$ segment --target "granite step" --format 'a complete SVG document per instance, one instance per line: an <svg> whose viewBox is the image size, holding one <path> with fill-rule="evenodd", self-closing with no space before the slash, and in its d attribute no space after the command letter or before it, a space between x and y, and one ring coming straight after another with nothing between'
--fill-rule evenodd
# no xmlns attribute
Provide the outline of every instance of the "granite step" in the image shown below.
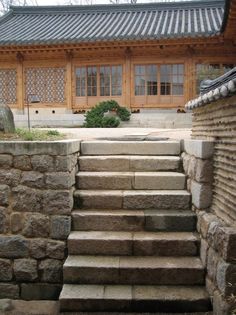
<svg viewBox="0 0 236 315"><path fill-rule="evenodd" d="M204 283L204 269L199 258L195 257L165 257L143 256L108 256L78 255L69 255L65 262L63 270L64 278L64 283L102 284L125 284L172 285L198 285Z"/></svg>
<svg viewBox="0 0 236 315"><path fill-rule="evenodd" d="M94 231L72 231L68 239L68 253L71 255L110 255L157 256L196 256L199 251L199 239L194 233L188 232L173 232L169 233L167 232L144 232Z"/></svg>
<svg viewBox="0 0 236 315"><path fill-rule="evenodd" d="M180 164L181 160L179 156L153 156L121 155L106 155L104 156L79 156L78 160L80 172L81 171L127 171L176 171L180 169Z"/></svg>
<svg viewBox="0 0 236 315"><path fill-rule="evenodd" d="M134 189L137 190L144 189L151 190L155 189L160 190L180 190L185 188L185 183L186 179L184 174L176 172L106 172L103 171L99 172L92 172L80 171L76 176L76 185L78 189L103 189L126 190Z"/></svg>
<svg viewBox="0 0 236 315"><path fill-rule="evenodd" d="M190 193L185 190L118 190L76 190L74 193L74 199L75 207L77 208L92 209L90 208L99 209L97 208L104 209L163 209L161 210L171 209L182 210L189 209L190 203Z"/></svg>
<svg viewBox="0 0 236 315"><path fill-rule="evenodd" d="M115 314L119 314L118 312L138 312L139 314L144 311L147 315L147 312L161 312L168 313L172 312L176 313L197 312L207 312L211 310L210 297L202 286L156 286L136 285L132 286L128 285L83 285L65 284L60 296L60 305L62 311L104 312L116 312Z"/></svg>
<svg viewBox="0 0 236 315"><path fill-rule="evenodd" d="M196 227L196 215L194 212L186 210L114 210L92 209L86 210L81 209L72 211L72 229L80 231L146 231L177 231L188 232L195 231Z"/></svg>
<svg viewBox="0 0 236 315"><path fill-rule="evenodd" d="M153 155L157 156L162 155L180 155L180 141L109 141L93 140L91 141L82 141L81 144L81 152L80 150L81 155Z"/></svg>

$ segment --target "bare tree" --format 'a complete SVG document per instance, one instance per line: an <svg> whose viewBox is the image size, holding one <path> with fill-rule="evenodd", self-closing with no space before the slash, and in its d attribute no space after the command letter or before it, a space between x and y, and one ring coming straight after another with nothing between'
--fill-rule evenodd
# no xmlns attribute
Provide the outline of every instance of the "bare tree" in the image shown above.
<svg viewBox="0 0 236 315"><path fill-rule="evenodd" d="M9 11L10 6L21 6L34 5L38 5L37 0L0 0L0 15L3 14L4 14Z"/></svg>

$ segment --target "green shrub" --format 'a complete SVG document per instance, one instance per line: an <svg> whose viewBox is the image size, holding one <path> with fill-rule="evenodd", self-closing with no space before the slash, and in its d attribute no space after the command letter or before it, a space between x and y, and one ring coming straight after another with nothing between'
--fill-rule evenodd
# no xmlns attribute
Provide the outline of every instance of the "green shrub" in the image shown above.
<svg viewBox="0 0 236 315"><path fill-rule="evenodd" d="M123 121L128 121L130 118L130 112L124 107L119 106L117 102L113 100L108 100L110 101L105 101L98 104L85 114L85 120L84 127L91 128L112 128L116 127L120 124L120 120ZM103 115L109 111L116 111L117 115L117 117L113 116L105 116Z"/></svg>

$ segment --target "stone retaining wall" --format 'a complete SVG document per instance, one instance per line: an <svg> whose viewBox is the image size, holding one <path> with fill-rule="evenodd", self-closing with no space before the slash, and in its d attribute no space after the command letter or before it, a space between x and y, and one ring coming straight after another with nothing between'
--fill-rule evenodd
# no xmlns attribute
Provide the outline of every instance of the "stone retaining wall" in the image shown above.
<svg viewBox="0 0 236 315"><path fill-rule="evenodd" d="M207 271L206 276L206 281L207 289L212 298L213 304L213 315L233 315L236 308L236 230L234 226L224 221L215 214L212 208L212 199L214 199L214 193L212 196L212 186L215 184L214 179L214 141L188 140L183 141L183 150L182 157L184 170L187 176L187 185L188 189L192 194L192 210L197 213L198 222L197 227L200 234L201 242L201 259Z"/></svg>
<svg viewBox="0 0 236 315"><path fill-rule="evenodd" d="M62 286L62 268L67 249L66 242L71 226L71 212L73 205L73 192L75 181L75 174L77 170L77 158L80 147L79 141L70 141L65 140L56 142L0 142L0 298L24 299L28 300L47 299L57 299Z"/></svg>

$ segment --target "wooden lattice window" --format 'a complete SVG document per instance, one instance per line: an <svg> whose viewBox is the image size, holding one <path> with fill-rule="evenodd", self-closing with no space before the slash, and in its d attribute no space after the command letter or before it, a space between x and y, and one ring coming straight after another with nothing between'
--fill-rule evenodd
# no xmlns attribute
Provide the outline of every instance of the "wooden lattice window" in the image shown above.
<svg viewBox="0 0 236 315"><path fill-rule="evenodd" d="M26 85L25 89L26 93L26 97L30 94L36 94L39 98L41 103L65 103L65 68L47 67L43 68L27 68L25 71L25 79Z"/></svg>
<svg viewBox="0 0 236 315"><path fill-rule="evenodd" d="M17 91L16 93L17 87L17 74L16 69L0 69L0 101L6 104L16 104L17 102Z"/></svg>

